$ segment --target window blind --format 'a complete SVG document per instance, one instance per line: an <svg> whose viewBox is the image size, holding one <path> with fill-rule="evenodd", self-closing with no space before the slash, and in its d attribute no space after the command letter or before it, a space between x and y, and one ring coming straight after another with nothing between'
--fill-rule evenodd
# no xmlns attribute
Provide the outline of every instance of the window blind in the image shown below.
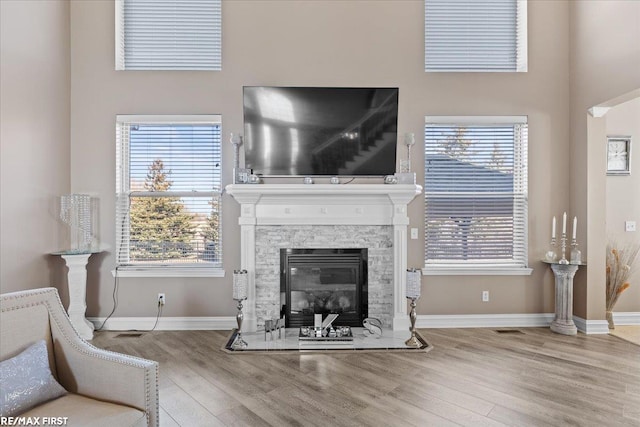
<svg viewBox="0 0 640 427"><path fill-rule="evenodd" d="M426 117L425 133L425 264L439 267L469 265L495 267L524 268L528 265L527 244L527 126L525 117L469 118Z"/></svg>
<svg viewBox="0 0 640 427"><path fill-rule="evenodd" d="M221 0L116 0L116 70L221 70Z"/></svg>
<svg viewBox="0 0 640 427"><path fill-rule="evenodd" d="M425 0L425 72L523 72L527 71L527 0Z"/></svg>
<svg viewBox="0 0 640 427"><path fill-rule="evenodd" d="M119 265L178 266L222 266L221 214L221 129L219 116L172 117L118 116L116 128L117 146L117 187L116 225L117 261Z"/></svg>

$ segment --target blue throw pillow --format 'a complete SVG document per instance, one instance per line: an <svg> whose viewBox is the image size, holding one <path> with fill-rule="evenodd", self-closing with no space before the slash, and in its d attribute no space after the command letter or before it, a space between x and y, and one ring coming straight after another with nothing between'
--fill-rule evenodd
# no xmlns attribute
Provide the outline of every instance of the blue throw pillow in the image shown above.
<svg viewBox="0 0 640 427"><path fill-rule="evenodd" d="M0 362L0 416L7 417L18 415L40 404L64 395L68 392L56 381L50 370L47 348L44 340L40 340L15 357Z"/></svg>

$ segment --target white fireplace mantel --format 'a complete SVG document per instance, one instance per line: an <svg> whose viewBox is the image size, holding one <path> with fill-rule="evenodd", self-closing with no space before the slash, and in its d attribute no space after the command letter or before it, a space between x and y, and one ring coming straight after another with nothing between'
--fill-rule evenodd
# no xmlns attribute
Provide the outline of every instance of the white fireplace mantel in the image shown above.
<svg viewBox="0 0 640 427"><path fill-rule="evenodd" d="M393 330L409 329L405 295L407 259L407 227L409 223L406 205L422 192L422 187L417 185L393 184L234 184L227 186L226 190L241 206L239 222L241 229L241 268L247 270L249 274L248 298L245 305L243 328L252 331L257 329L255 279L256 252L255 247L255 227L265 225L393 225Z"/></svg>

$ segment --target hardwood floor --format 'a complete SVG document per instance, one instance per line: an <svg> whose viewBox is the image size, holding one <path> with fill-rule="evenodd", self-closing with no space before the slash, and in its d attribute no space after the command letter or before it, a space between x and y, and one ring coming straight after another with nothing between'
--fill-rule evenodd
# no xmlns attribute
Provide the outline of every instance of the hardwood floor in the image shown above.
<svg viewBox="0 0 640 427"><path fill-rule="evenodd" d="M468 426L640 426L640 347L610 335L589 335L565 336L552 333L548 328L520 328L521 333L500 334L493 329L424 329L420 332L435 348L427 353L400 352L309 354L229 354L221 350L230 331L168 331L144 333L141 337L116 337L116 332L98 332L92 343L99 347L152 359L160 363L160 426L391 426L400 425L433 426L463 425Z"/></svg>

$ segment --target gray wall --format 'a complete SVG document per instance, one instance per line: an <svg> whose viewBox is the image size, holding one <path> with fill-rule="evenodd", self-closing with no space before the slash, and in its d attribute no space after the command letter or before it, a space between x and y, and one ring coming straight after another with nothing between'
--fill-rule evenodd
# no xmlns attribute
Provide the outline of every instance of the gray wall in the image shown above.
<svg viewBox="0 0 640 427"><path fill-rule="evenodd" d="M69 192L70 180L70 66L69 3L65 1L34 2L30 1L0 1L1 31L0 84L1 172L0 187L0 292L5 292L47 286L53 283L66 284L61 259L46 254L59 249L63 234L54 209L56 197Z"/></svg>
<svg viewBox="0 0 640 427"><path fill-rule="evenodd" d="M635 241L638 245L640 241L640 231L630 232L625 232L625 221L632 220L640 227L640 97L617 105L606 113L606 135L626 135L632 138L631 175L619 176L606 176L606 224L607 238L621 245L628 241ZM640 311L640 258L636 265L636 274L631 277L630 286L621 296L615 307L615 312L631 312Z"/></svg>

